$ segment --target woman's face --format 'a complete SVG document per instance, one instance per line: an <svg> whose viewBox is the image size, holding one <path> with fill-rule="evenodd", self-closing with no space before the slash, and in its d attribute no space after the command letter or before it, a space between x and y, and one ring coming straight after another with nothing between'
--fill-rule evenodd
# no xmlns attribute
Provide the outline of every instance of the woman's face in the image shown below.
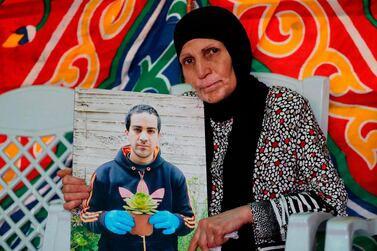
<svg viewBox="0 0 377 251"><path fill-rule="evenodd" d="M208 103L217 103L230 95L235 90L237 82L230 55L222 42L212 39L203 39L193 39L185 43L182 49L179 59L183 72L185 82L192 85L200 99Z"/></svg>

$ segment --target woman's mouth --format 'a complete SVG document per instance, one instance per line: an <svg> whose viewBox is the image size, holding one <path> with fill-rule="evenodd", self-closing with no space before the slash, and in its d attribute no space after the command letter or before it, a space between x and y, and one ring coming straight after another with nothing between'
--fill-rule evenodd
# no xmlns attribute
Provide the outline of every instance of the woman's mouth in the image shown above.
<svg viewBox="0 0 377 251"><path fill-rule="evenodd" d="M220 84L221 80L218 80L213 82L209 84L207 84L203 87L205 88L201 88L206 92L211 92L217 89L219 84Z"/></svg>

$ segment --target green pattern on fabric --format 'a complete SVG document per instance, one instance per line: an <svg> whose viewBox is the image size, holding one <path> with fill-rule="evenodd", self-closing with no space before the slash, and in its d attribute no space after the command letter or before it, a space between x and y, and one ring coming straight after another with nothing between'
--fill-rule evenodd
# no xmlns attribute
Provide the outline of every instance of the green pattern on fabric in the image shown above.
<svg viewBox="0 0 377 251"><path fill-rule="evenodd" d="M335 143L332 138L328 134L327 144L328 142L328 147L331 153L335 156L336 162L338 169L338 171L346 186L349 189L357 196L365 202L371 204L375 206L377 206L377 197L363 189L353 178L350 174L345 155Z"/></svg>
<svg viewBox="0 0 377 251"><path fill-rule="evenodd" d="M377 250L377 241L373 238L369 236L362 235L358 235L353 238L353 246L354 246L361 250L368 251L373 251Z"/></svg>
<svg viewBox="0 0 377 251"><path fill-rule="evenodd" d="M252 60L251 71L254 72L268 72L270 73L271 71L267 66L258 60L254 58Z"/></svg>
<svg viewBox="0 0 377 251"><path fill-rule="evenodd" d="M369 0L365 0L363 1L364 13L365 15L370 22L371 23L376 27L377 27L377 21L373 16L371 12L370 5L371 5L371 1Z"/></svg>
<svg viewBox="0 0 377 251"><path fill-rule="evenodd" d="M46 23L51 11L51 5L50 0L44 0L44 13L42 18L41 21L37 24L36 29L38 31L43 27L45 23Z"/></svg>
<svg viewBox="0 0 377 251"><path fill-rule="evenodd" d="M140 25L145 18L145 17L150 11L153 5L153 1L147 1L147 3L140 14L136 19L134 23L128 32L123 41L119 47L112 63L112 64L110 72L109 77L101 83L99 84L98 88L101 89L110 89L114 86L117 72L119 65L123 63L124 62L120 62L121 58L122 55L125 49L130 43Z"/></svg>

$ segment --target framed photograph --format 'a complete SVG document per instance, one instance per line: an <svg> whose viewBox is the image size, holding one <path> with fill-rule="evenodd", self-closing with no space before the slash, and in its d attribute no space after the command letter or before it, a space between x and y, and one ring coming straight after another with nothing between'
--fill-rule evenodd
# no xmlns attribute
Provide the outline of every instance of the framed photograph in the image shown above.
<svg viewBox="0 0 377 251"><path fill-rule="evenodd" d="M205 153L204 111L202 101L195 97L190 97L94 89L76 89L75 94L73 165L73 175L84 179L93 189L88 201L83 202L83 209L72 217L71 250L98 250L98 246L104 247L118 243L129 250L149 250L158 245L160 249L168 242L178 250L187 250L196 223L203 217L207 216L206 162ZM147 105L157 111L160 119L160 126L156 140L157 147L153 154L152 165L133 165L132 156L143 156L142 152L137 153L138 141L130 136L134 129L141 133L142 127L137 124L135 114L130 117L131 127L126 130L126 116L131 108ZM114 211L124 211L134 219L135 226L125 234L111 232L112 224L109 216L103 217L103 212ZM163 210L169 215L175 215L179 220L179 227L175 231L161 228L149 223L154 214L164 215ZM136 231L139 215L149 215L145 232ZM147 201L147 209L135 209L143 199ZM120 198L124 205L119 207ZM143 145L139 151L144 151Z"/></svg>

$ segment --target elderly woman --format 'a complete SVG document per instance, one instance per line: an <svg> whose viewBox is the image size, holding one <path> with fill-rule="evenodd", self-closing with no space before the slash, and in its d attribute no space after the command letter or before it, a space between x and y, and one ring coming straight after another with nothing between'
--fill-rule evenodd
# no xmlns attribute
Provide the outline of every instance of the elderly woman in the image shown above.
<svg viewBox="0 0 377 251"><path fill-rule="evenodd" d="M197 96L204 101L206 134L208 206L209 218L201 219L188 249L193 251L198 247L203 250L222 245L222 250L247 250L262 249L267 247L271 250L283 249L288 221L288 216L293 213L321 211L341 215L345 214L347 195L343 184L332 164L326 145L326 140L317 123L306 99L294 91L281 87L267 87L249 74L251 66L252 55L249 39L241 23L230 11L217 7L205 7L190 12L178 22L174 35L174 43L185 82L191 85L195 91L187 94ZM87 195L87 190L82 181L68 175L63 180L65 197L67 201L66 208L71 208ZM226 234L238 231L239 239L227 239Z"/></svg>

